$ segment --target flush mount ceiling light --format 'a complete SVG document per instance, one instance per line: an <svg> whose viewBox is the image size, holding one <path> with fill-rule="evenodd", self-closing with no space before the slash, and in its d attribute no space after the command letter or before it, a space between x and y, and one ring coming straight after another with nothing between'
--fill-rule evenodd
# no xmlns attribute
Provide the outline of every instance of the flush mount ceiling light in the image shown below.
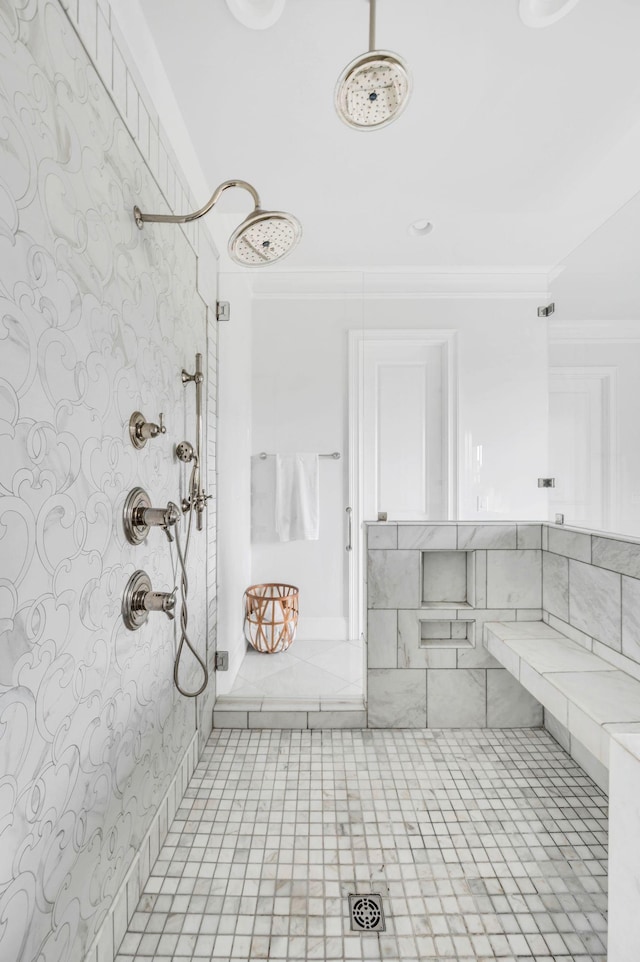
<svg viewBox="0 0 640 962"><path fill-rule="evenodd" d="M519 14L522 21L526 26L534 28L543 28L556 22L569 13L577 4L579 0L519 0Z"/></svg>
<svg viewBox="0 0 640 962"><path fill-rule="evenodd" d="M227 6L235 19L248 28L257 30L266 29L275 24L282 14L286 0L226 0Z"/></svg>
<svg viewBox="0 0 640 962"><path fill-rule="evenodd" d="M189 223L208 213L218 201L225 190L236 187L246 190L251 194L255 205L254 209L236 229L231 236L228 245L229 256L238 264L250 267L263 266L285 257L299 242L302 232L301 224L293 215L278 211L266 211L261 209L259 196L254 188L247 182L240 180L229 180L217 187L209 201L201 209L186 215L145 214L136 205L133 212L137 226L142 229L145 222L176 223Z"/></svg>
<svg viewBox="0 0 640 962"><path fill-rule="evenodd" d="M375 28L376 0L369 0L370 10L369 37L369 50L348 64L338 80L335 93L335 105L339 116L350 127L360 130L380 129L397 118L406 106L411 89L411 79L404 61L397 55L388 51L375 49Z"/></svg>

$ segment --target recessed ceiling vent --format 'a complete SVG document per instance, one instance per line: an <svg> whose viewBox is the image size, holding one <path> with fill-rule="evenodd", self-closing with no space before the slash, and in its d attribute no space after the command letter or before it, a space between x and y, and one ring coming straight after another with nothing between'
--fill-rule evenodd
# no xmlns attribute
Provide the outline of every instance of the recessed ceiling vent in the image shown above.
<svg viewBox="0 0 640 962"><path fill-rule="evenodd" d="M569 13L577 4L580 0L519 0L519 13L522 21L527 27L538 28L546 27L556 22Z"/></svg>

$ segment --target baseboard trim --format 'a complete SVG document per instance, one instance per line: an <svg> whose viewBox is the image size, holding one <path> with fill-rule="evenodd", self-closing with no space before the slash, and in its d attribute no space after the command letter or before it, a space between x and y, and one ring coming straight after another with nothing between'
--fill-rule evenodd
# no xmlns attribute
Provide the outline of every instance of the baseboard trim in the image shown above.
<svg viewBox="0 0 640 962"><path fill-rule="evenodd" d="M160 803L149 828L115 897L104 921L100 927L85 957L85 962L114 962L118 950L159 853L166 839L170 825L181 803L198 761L198 733L196 730Z"/></svg>

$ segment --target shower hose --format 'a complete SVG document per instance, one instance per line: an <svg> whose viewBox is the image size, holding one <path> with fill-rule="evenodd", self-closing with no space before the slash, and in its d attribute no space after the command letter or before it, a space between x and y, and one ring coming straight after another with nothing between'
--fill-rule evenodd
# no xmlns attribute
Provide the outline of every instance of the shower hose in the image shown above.
<svg viewBox="0 0 640 962"><path fill-rule="evenodd" d="M180 587L181 599L180 622L180 638L174 663L174 685L183 696L191 698L199 696L206 689L208 682L208 670L205 663L193 646L188 636L187 630L188 622L188 579L186 565L189 550L195 504L197 461L192 468L189 485L190 506L186 537L183 552L178 526L175 526L175 534L176 548L180 569ZM179 667L185 644L203 670L203 684L195 691L186 691L179 682ZM167 528L167 536L171 542L171 536ZM171 503L178 511L181 509Z"/></svg>

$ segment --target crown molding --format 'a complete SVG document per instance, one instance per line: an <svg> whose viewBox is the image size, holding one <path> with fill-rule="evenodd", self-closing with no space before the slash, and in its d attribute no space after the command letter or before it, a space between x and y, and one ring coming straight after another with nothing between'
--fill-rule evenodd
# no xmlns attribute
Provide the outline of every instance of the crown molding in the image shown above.
<svg viewBox="0 0 640 962"><path fill-rule="evenodd" d="M254 299L328 298L357 299L367 298L380 299L462 298L517 299L546 299L549 295L546 266L533 269L513 269L479 270L475 268L459 268L418 271L412 270L327 270L271 271L251 275L251 288Z"/></svg>

